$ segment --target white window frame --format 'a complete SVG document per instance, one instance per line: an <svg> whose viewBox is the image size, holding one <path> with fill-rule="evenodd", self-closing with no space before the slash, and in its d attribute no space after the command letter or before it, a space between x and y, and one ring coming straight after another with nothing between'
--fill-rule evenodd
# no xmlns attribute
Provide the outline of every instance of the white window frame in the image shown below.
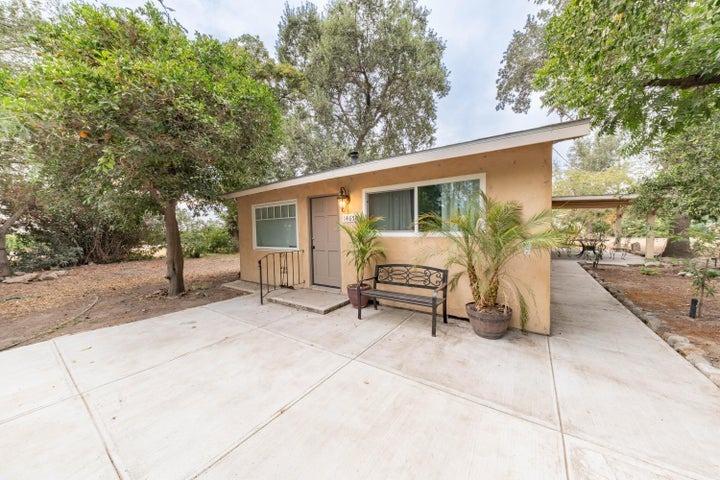
<svg viewBox="0 0 720 480"><path fill-rule="evenodd" d="M299 215L297 198L279 201L256 204L252 204L250 207L251 211L252 227L252 235L253 249L261 251L292 251L299 250L299 230L298 219ZM256 224L256 209L259 208L274 206L282 206L285 205L294 205L295 211L296 247L265 247L257 245Z"/></svg>
<svg viewBox="0 0 720 480"><path fill-rule="evenodd" d="M418 222L418 187L443 184L471 180L478 180L481 194L486 191L486 173L475 174L453 177L449 177L399 184L387 185L362 189L363 201L363 213L367 215L369 211L369 205L368 194L413 189L414 209L413 230L393 230L395 231L385 230L379 232L381 237L418 237L427 235L432 236L436 236L440 235L439 233L427 232L420 232ZM477 199L482 200L481 195Z"/></svg>

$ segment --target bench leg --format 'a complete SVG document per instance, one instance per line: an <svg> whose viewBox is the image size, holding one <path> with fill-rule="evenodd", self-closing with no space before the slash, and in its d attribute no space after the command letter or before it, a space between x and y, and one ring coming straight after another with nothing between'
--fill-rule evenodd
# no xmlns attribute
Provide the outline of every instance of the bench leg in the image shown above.
<svg viewBox="0 0 720 480"><path fill-rule="evenodd" d="M361 319L361 313L362 309L360 301L358 304L357 311L357 318L360 319Z"/></svg>
<svg viewBox="0 0 720 480"><path fill-rule="evenodd" d="M432 310L432 336L435 337L436 335L436 317L437 305L433 305Z"/></svg>
<svg viewBox="0 0 720 480"><path fill-rule="evenodd" d="M377 298L373 298L373 301L374 309L377 310L378 302Z"/></svg>
<svg viewBox="0 0 720 480"><path fill-rule="evenodd" d="M443 320L446 325L448 323L447 308L447 302L445 299L443 302Z"/></svg>

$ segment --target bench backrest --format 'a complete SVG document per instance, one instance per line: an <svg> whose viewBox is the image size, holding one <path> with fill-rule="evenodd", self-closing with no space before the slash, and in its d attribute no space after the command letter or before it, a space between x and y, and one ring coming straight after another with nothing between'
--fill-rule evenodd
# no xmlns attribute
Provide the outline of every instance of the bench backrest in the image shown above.
<svg viewBox="0 0 720 480"><path fill-rule="evenodd" d="M376 266L374 278L376 284L384 284L395 285L419 288L435 289L447 282L448 278L448 270L425 266L405 264L384 264Z"/></svg>

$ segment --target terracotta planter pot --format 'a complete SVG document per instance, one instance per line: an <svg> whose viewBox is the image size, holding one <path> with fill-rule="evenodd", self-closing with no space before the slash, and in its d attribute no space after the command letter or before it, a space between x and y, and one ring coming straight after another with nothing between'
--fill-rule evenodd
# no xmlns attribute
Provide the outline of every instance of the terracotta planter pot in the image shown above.
<svg viewBox="0 0 720 480"><path fill-rule="evenodd" d="M362 308L366 307L369 302L369 298L361 294L363 293L358 294L357 284L351 284L347 286L347 293L351 304L354 308L358 308L358 304ZM371 288L370 285L364 284L361 286L361 290L368 290Z"/></svg>
<svg viewBox="0 0 720 480"><path fill-rule="evenodd" d="M489 339L498 339L505 335L508 328L512 314L511 308L499 306L499 305L492 309L477 310L473 302L466 304L466 309L472 328L477 335Z"/></svg>

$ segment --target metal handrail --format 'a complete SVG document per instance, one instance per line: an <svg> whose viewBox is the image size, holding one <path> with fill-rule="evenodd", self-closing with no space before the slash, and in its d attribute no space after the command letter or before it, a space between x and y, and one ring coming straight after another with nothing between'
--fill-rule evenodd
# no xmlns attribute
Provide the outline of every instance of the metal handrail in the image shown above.
<svg viewBox="0 0 720 480"><path fill-rule="evenodd" d="M284 251L271 252L265 255L258 260L259 279L260 289L260 299L261 305L264 304L264 297L271 292L280 288L293 288L297 285L304 283L302 276L302 266L301 257L304 251L302 250L290 250Z"/></svg>

